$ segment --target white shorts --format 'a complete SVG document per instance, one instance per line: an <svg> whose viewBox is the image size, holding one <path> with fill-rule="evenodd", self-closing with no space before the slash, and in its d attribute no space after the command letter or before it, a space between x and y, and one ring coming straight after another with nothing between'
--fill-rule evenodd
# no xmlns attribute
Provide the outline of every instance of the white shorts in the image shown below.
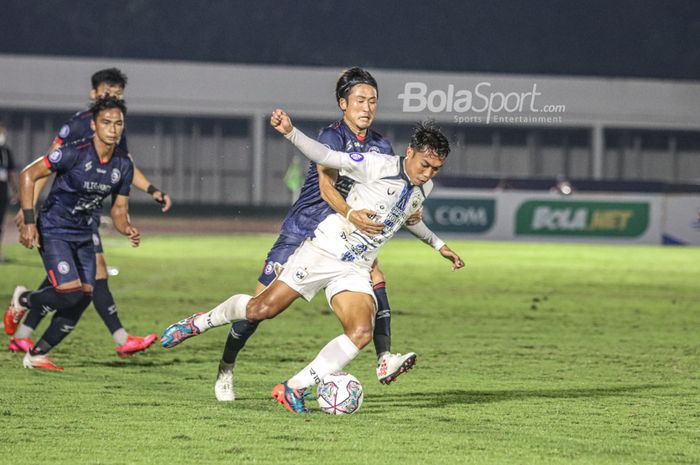
<svg viewBox="0 0 700 465"><path fill-rule="evenodd" d="M320 289L324 289L329 306L333 296L343 291L359 292L371 295L375 303L376 310L377 304L372 285L370 273L370 269L358 266L350 262L344 262L313 245L307 239L289 258L285 264L284 269L278 279L282 281L303 296L305 300L310 301Z"/></svg>

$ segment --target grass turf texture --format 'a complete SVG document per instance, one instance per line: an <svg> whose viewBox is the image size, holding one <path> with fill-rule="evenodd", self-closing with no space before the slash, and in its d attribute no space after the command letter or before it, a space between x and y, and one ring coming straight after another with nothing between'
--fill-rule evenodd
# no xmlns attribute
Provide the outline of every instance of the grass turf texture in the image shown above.
<svg viewBox="0 0 700 465"><path fill-rule="evenodd" d="M412 240L396 240L382 251L381 260L393 309L393 350L418 352L418 366L389 387L377 383L371 343L347 368L365 384L365 402L354 417L332 417L319 412L310 416L292 415L269 399L271 387L303 367L327 341L341 332L322 295L309 304L299 301L274 321L263 323L239 359L236 374L237 401L223 404L214 400L213 383L227 329L220 327L168 351L157 346L130 360L117 359L110 335L91 306L76 329L51 356L67 371L58 373L22 369L20 355L0 351L0 408L3 436L0 463L104 464L243 463L268 464L336 461L355 464L621 464L700 463L700 353L698 333L700 326L700 248L450 242L467 262L467 269L451 274L448 263L427 247ZM139 249L131 249L122 238L105 238L108 262L122 271L110 281L124 325L134 334L161 333L167 325L195 311L206 310L234 293L251 291L273 236L235 236L231 237L149 237ZM12 262L0 265L0 296L5 302L18 281L34 286L43 278L38 255L13 244L5 249ZM5 348L9 338L3 334L0 340Z"/></svg>

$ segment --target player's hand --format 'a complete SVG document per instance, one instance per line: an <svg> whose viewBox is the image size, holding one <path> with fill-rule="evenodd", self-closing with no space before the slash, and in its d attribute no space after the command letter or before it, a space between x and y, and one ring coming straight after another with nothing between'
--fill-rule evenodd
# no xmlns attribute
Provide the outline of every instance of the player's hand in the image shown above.
<svg viewBox="0 0 700 465"><path fill-rule="evenodd" d="M132 245L132 247L138 247L140 243L140 233L136 227L132 226L128 226L125 232L128 238Z"/></svg>
<svg viewBox="0 0 700 465"><path fill-rule="evenodd" d="M360 231L371 236L381 233L385 225L382 223L374 221L373 219L377 214L376 212L366 209L362 209L358 210L351 210L348 220Z"/></svg>
<svg viewBox="0 0 700 465"><path fill-rule="evenodd" d="M164 213L168 211L171 208L172 202L168 194L160 191L155 191L152 195L153 199L158 203L162 205L161 211Z"/></svg>
<svg viewBox="0 0 700 465"><path fill-rule="evenodd" d="M39 234L35 224L28 224L30 225L23 224L20 230L20 243L28 249L32 249L35 244L39 247Z"/></svg>
<svg viewBox="0 0 700 465"><path fill-rule="evenodd" d="M20 230L24 224L24 217L22 209L20 209L17 213L14 218L14 222L19 231Z"/></svg>
<svg viewBox="0 0 700 465"><path fill-rule="evenodd" d="M464 261L453 251L446 245L444 245L439 249L439 253L445 258L451 261L453 266L452 267L452 271L454 271L463 268L465 265Z"/></svg>
<svg viewBox="0 0 700 465"><path fill-rule="evenodd" d="M418 223L422 220L422 208L416 212L408 217L406 221L406 225L412 226Z"/></svg>
<svg viewBox="0 0 700 465"><path fill-rule="evenodd" d="M286 135L292 132L293 128L291 120L285 111L281 109L275 109L272 114L270 120L271 125L281 134Z"/></svg>

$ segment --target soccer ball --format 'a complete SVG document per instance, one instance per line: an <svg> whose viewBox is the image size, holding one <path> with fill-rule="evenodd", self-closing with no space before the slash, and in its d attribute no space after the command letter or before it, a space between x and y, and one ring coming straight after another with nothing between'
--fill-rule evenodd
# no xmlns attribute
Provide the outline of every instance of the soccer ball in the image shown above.
<svg viewBox="0 0 700 465"><path fill-rule="evenodd" d="M360 382L351 374L344 372L336 372L325 377L318 387L317 392L317 398L320 408L325 412L332 415L354 414L359 409L363 400L363 388Z"/></svg>

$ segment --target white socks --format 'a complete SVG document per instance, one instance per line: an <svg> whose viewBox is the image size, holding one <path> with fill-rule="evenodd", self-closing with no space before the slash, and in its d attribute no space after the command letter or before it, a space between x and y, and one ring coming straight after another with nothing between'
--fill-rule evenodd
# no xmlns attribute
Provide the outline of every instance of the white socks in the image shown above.
<svg viewBox="0 0 700 465"><path fill-rule="evenodd" d="M248 303L252 297L248 295L237 294L220 304L210 311L195 318L194 324L199 330L203 332L213 327L220 326L237 321L246 319L246 308Z"/></svg>
<svg viewBox="0 0 700 465"><path fill-rule="evenodd" d="M32 336L33 330L32 328L27 326L23 324L21 324L19 328L17 330L14 336L14 338L29 338Z"/></svg>
<svg viewBox="0 0 700 465"><path fill-rule="evenodd" d="M127 331L123 328L121 328L117 330L112 334L113 338L113 339L117 346L121 346L125 344L126 343L128 339L128 335Z"/></svg>
<svg viewBox="0 0 700 465"><path fill-rule="evenodd" d="M287 385L292 388L297 389L304 388L315 384L319 384L324 377L343 368L358 355L360 350L356 347L349 337L344 334L330 341L319 353L313 361L298 373L288 380Z"/></svg>

